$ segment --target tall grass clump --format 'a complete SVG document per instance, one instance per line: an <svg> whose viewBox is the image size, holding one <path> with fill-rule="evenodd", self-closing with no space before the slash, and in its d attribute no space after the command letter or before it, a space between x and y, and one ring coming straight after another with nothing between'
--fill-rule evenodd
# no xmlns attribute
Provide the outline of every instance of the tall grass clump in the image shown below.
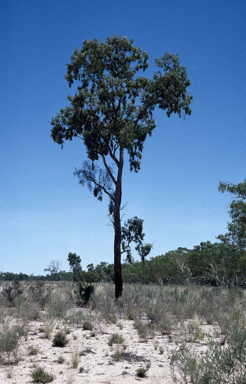
<svg viewBox="0 0 246 384"><path fill-rule="evenodd" d="M74 302L72 294L73 293L65 288L67 287L56 287L50 292L50 296L48 301L45 306L45 309L47 313L48 313L50 317L57 318L61 319L65 317L68 311L74 306Z"/></svg>
<svg viewBox="0 0 246 384"><path fill-rule="evenodd" d="M5 364L13 364L18 363L19 359L18 354L19 341L18 337L17 328L15 327L4 326L2 330L0 332L0 354Z"/></svg>
<svg viewBox="0 0 246 384"><path fill-rule="evenodd" d="M113 284L102 284L96 291L93 297L92 303L92 307L98 315L99 314L105 320L109 323L116 323L117 321L117 317L116 315L119 311L119 306L117 302L115 300L114 292L114 288Z"/></svg>

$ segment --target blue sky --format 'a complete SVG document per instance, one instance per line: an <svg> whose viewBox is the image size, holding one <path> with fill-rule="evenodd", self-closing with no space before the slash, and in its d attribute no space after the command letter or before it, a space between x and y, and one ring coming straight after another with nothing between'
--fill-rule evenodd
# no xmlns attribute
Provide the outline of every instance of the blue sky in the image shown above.
<svg viewBox="0 0 246 384"><path fill-rule="evenodd" d="M108 200L106 195L102 203L97 201L86 187L81 187L73 173L75 167L79 167L86 158L86 152L81 140L66 142L62 150L50 137L51 117L68 104L67 95L72 92L64 78L66 67L76 46L81 49L83 40L97 38L101 41L116 34L132 38L135 44L148 52L150 65L145 76L151 77L155 69L154 60L167 52L178 54L182 65L186 66L191 83L189 91L194 97L191 106L193 115L179 119L176 115L168 119L162 110L155 110L156 126L152 136L146 139L140 173L130 173L129 162L125 161L123 180L123 202L126 206L123 221L136 215L144 220L145 241L154 244L150 256L156 256L179 247L191 248L203 241L215 242L218 234L226 232L230 197L219 193L217 189L220 180L238 183L245 179L246 161L245 108L245 25L246 3L242 0L227 1L139 0L3 0L0 5L2 19L1 28L1 199L1 238L0 271L42 274L51 260L60 260L63 270L68 270L67 256L69 252L75 252L81 256L83 269L90 263L113 262L113 229L108 225L107 210Z"/></svg>

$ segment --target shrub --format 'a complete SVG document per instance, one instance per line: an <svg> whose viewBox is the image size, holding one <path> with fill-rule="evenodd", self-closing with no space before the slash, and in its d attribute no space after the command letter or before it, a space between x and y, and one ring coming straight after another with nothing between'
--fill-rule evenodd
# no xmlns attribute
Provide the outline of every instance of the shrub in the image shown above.
<svg viewBox="0 0 246 384"><path fill-rule="evenodd" d="M109 339L108 345L111 346L114 344L121 344L125 341L124 340L123 336L116 333L115 333L111 335Z"/></svg>
<svg viewBox="0 0 246 384"><path fill-rule="evenodd" d="M137 376L140 378L144 378L146 377L146 373L150 367L151 366L146 366L146 368L140 367L142 368L137 369Z"/></svg>
<svg viewBox="0 0 246 384"><path fill-rule="evenodd" d="M28 354L31 356L37 355L39 351L38 349L33 347L34 346L31 346L28 348L29 350Z"/></svg>
<svg viewBox="0 0 246 384"><path fill-rule="evenodd" d="M7 302L7 305L12 307L15 306L15 299L21 295L22 295L23 291L20 287L20 284L18 280L17 280L12 283L12 286L7 286L9 287L4 288L2 293L4 297Z"/></svg>
<svg viewBox="0 0 246 384"><path fill-rule="evenodd" d="M45 372L44 368L40 367L38 367L34 369L31 375L34 382L37 383L47 383L53 381L54 377L53 375L47 372Z"/></svg>
<svg viewBox="0 0 246 384"><path fill-rule="evenodd" d="M137 330L140 338L143 339L147 339L149 333L149 329L148 325L143 323L142 321L138 320L134 322L134 326Z"/></svg>
<svg viewBox="0 0 246 384"><path fill-rule="evenodd" d="M59 331L60 332L57 332L53 340L53 346L58 347L63 347L68 343L68 339L67 339L65 334L63 332Z"/></svg>
<svg viewBox="0 0 246 384"><path fill-rule="evenodd" d="M58 362L59 364L63 364L65 361L65 360L63 356L59 356L58 358Z"/></svg>
<svg viewBox="0 0 246 384"><path fill-rule="evenodd" d="M84 321L83 324L83 330L90 330L90 332L93 328L93 324L89 321Z"/></svg>
<svg viewBox="0 0 246 384"><path fill-rule="evenodd" d="M79 282L78 285L78 289L77 293L78 297L78 305L84 306L87 305L91 297L94 292L94 285L89 285L83 286L81 282Z"/></svg>

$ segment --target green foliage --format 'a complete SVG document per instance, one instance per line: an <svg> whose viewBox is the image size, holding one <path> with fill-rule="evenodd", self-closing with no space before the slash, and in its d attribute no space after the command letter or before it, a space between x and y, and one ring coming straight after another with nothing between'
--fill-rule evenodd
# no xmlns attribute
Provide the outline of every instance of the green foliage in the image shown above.
<svg viewBox="0 0 246 384"><path fill-rule="evenodd" d="M115 333L111 335L109 339L108 345L111 346L114 344L122 344L124 343L124 339L122 335Z"/></svg>
<svg viewBox="0 0 246 384"><path fill-rule="evenodd" d="M145 367L147 368L140 367L142 368L137 369L137 376L140 378L145 378L146 376L146 374L149 368Z"/></svg>
<svg viewBox="0 0 246 384"><path fill-rule="evenodd" d="M67 342L68 344L68 339L66 337L65 333L64 333L60 331L59 332L58 331L54 337L53 342L53 346L58 347L62 347L66 346Z"/></svg>
<svg viewBox="0 0 246 384"><path fill-rule="evenodd" d="M94 286L92 285L86 285L84 286L80 281L78 284L78 290L76 291L78 295L78 305L83 306L87 305L94 292Z"/></svg>
<svg viewBox="0 0 246 384"><path fill-rule="evenodd" d="M7 286L9 287L4 288L2 293L7 302L9 306L15 306L15 299L21 296L23 292L23 290L21 289L19 280L15 280L12 284L12 286Z"/></svg>
<svg viewBox="0 0 246 384"><path fill-rule="evenodd" d="M63 364L65 361L64 357L63 356L59 356L57 361L58 361L59 364Z"/></svg>
<svg viewBox="0 0 246 384"><path fill-rule="evenodd" d="M82 326L83 330L92 330L93 328L93 324L89 321L84 321Z"/></svg>
<svg viewBox="0 0 246 384"><path fill-rule="evenodd" d="M186 88L191 84L187 77L185 67L181 67L177 55L166 54L161 58L155 60L159 70L154 73L153 80L141 76L136 77L137 72L146 70L149 65L147 53L139 48L133 47L133 41L121 36L107 37L106 43L100 42L96 39L90 41L85 40L81 51L76 48L68 65L66 79L71 87L75 80L79 81L78 91L74 97L69 96L70 106L61 110L57 117L52 119L52 138L61 146L65 140L70 140L74 137L82 135L87 151L89 159L93 161L98 160L98 156L106 156L114 150L114 144L117 140L120 146L128 150L130 157L131 169L138 170L140 156L146 136L151 133L155 126L151 111L157 106L166 111L169 117L173 112L181 115L182 108L188 114L192 113L189 107L192 97L186 93ZM103 186L94 186L99 189L95 194L100 195ZM137 98L140 98L141 106L138 106Z"/></svg>
<svg viewBox="0 0 246 384"><path fill-rule="evenodd" d="M37 383L46 383L50 382L54 380L54 376L51 374L45 371L43 367L38 367L34 369L31 375L34 382Z"/></svg>
<svg viewBox="0 0 246 384"><path fill-rule="evenodd" d="M81 260L80 256L75 253L71 253L71 251L68 255L68 259L67 259L69 263L70 269L72 271L73 275L73 282L77 282L83 280L83 277L81 264Z"/></svg>
<svg viewBox="0 0 246 384"><path fill-rule="evenodd" d="M77 79L80 83L77 95L67 97L72 105L59 113L57 117L52 119L52 137L57 143L62 145L65 140L70 140L74 137L82 135L88 152L88 157L93 161L98 160L99 155L104 156L110 153L116 138L120 145L127 149L130 155L130 164L132 169L138 170L140 154L146 136L151 133L155 126L152 116L152 111L156 105L166 110L169 117L173 111L181 115L182 108L186 113L191 114L189 107L192 97L186 93L186 89L190 84L184 67L180 67L178 56L167 54L160 59L156 59L156 64L164 72L159 71L154 73L154 80L143 77L135 77L136 73L141 70L145 71L148 66L148 55L139 48L132 47L133 41L121 36L115 36L107 39L106 43L99 43L97 39L84 41L82 50L76 49L73 54L65 77L70 87ZM136 106L136 100L139 96L141 101L141 107ZM100 190L94 193L100 195L102 186L94 186ZM76 124L76 120L81 122L83 124Z"/></svg>
<svg viewBox="0 0 246 384"><path fill-rule="evenodd" d="M152 248L152 244L143 244L143 242L145 235L143 232L143 220L135 216L131 219L127 220L122 228L122 249L123 249L122 253L127 251L127 262L131 264L134 262L131 252L130 245L133 241L136 245L137 244L135 248L138 252L141 258L143 264L145 260L145 259L150 252Z"/></svg>
<svg viewBox="0 0 246 384"><path fill-rule="evenodd" d="M218 238L227 244L231 245L231 246L240 251L246 252L246 178L245 181L236 185L231 183L227 183L221 182L218 189L223 193L227 192L234 197L230 205L229 214L233 222L228 223L228 233L225 235L219 235Z"/></svg>
<svg viewBox="0 0 246 384"><path fill-rule="evenodd" d="M31 356L37 355L39 352L39 350L38 349L33 347L34 346L29 346L28 349L29 350L28 354Z"/></svg>
<svg viewBox="0 0 246 384"><path fill-rule="evenodd" d="M144 261L144 274L143 271L143 263L139 262L127 263L123 264L122 273L124 282L135 283L135 282L150 283L158 283L162 285L169 284L189 284L194 283L211 285L220 287L225 286L244 286L246 269L245 260L246 262L246 254L238 251L226 244L222 243L212 243L208 241L200 243L192 249L180 248L176 250L170 251L163 255L157 256Z"/></svg>
<svg viewBox="0 0 246 384"><path fill-rule="evenodd" d="M96 266L95 269L96 272L99 277L99 281L104 282L113 282L114 280L114 266L113 264L109 264L105 262L102 262Z"/></svg>

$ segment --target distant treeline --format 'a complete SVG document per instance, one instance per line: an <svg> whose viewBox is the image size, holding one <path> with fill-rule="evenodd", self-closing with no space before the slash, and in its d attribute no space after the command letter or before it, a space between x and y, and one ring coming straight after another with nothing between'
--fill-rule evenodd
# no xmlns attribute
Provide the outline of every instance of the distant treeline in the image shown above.
<svg viewBox="0 0 246 384"><path fill-rule="evenodd" d="M130 264L126 259L122 266L123 282L150 284L150 283L169 284L190 284L194 283L203 285L222 286L236 286L246 287L246 252L237 250L230 246L223 243L211 243L208 241L200 244L192 249L182 248L168 252L163 255L157 256L144 261L134 261ZM82 271L82 278L86 283L105 282L114 282L114 265L102 262L95 266L92 263L87 266L87 271ZM7 272L0 272L0 281L12 281L17 280L24 281L73 281L73 272L59 271L58 273L37 276L24 274L22 273L18 274Z"/></svg>
<svg viewBox="0 0 246 384"><path fill-rule="evenodd" d="M29 275L22 273L2 272L0 272L0 281L53 281L57 280L64 281L72 281L73 279L72 272L60 271L57 277L51 274L43 275L32 275L34 274Z"/></svg>

